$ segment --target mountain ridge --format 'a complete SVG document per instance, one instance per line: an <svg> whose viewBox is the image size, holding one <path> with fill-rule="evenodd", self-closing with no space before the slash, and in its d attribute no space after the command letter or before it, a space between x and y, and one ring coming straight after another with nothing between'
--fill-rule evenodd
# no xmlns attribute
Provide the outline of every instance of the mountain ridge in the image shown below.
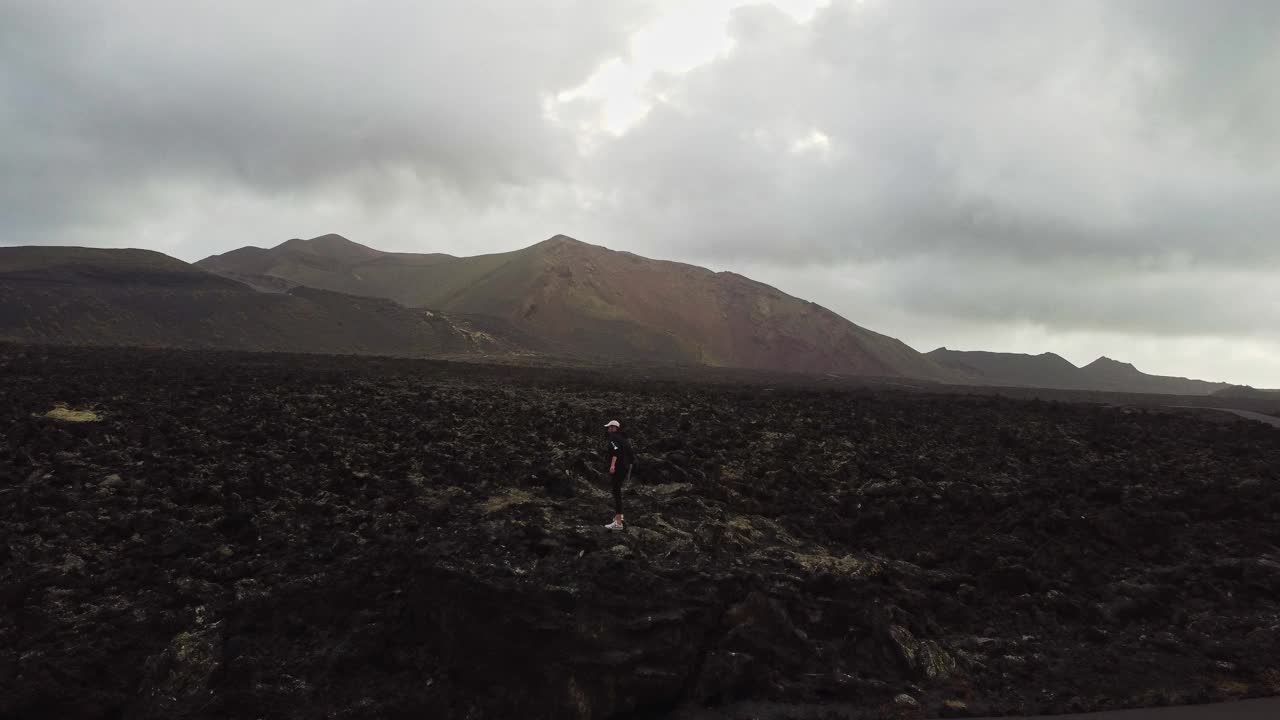
<svg viewBox="0 0 1280 720"><path fill-rule="evenodd" d="M713 366L819 374L907 377L948 383L1190 395L1267 393L1228 384L1143 373L1132 364L1103 356L1080 368L1055 353L1026 354L938 349L924 355L891 337L857 325L826 308L740 274L667 260L654 260L559 234L519 250L466 257L437 253L385 252L332 233L309 239L293 238L271 248L244 246L190 264L151 250L37 246L0 248L0 339L79 344L127 344L406 355L512 353L557 354L569 358Z"/></svg>
<svg viewBox="0 0 1280 720"><path fill-rule="evenodd" d="M503 337L500 328L490 324L491 331L476 329L465 319L403 307L390 301L299 286L264 292L232 278L220 276L154 251L40 246L0 247L0 340L34 343L86 345L113 345L323 353L331 354L472 355L531 351L522 344Z"/></svg>
<svg viewBox="0 0 1280 720"><path fill-rule="evenodd" d="M1233 386L1229 383L1205 381L1180 377L1152 375L1142 372L1131 363L1116 360L1104 355L1080 368L1052 352L1034 355L985 351L959 351L941 347L925 354L938 362L961 372L968 368L974 381L982 384L1098 391L1148 393L1181 395L1209 395ZM1051 364L1041 360L1047 357L1055 358Z"/></svg>
<svg viewBox="0 0 1280 720"><path fill-rule="evenodd" d="M391 299L407 306L497 317L585 353L616 355L633 359L800 372L901 376L942 381L958 381L959 376L893 338L856 325L832 311L736 273L717 272L691 264L647 258L559 234L519 250L466 257L438 254L386 253L331 235L304 241L291 240L265 252L247 256L238 249L196 262L197 267L259 285L286 283Z"/></svg>

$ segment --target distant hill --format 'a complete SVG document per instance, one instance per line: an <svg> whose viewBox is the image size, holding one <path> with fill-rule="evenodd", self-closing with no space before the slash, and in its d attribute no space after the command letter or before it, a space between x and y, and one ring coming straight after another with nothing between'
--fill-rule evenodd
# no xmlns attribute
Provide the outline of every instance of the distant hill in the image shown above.
<svg viewBox="0 0 1280 720"><path fill-rule="evenodd" d="M273 293L262 292L159 253L144 250L55 247L0 247L0 340L60 344L153 346L331 353L365 353L411 355L506 353L524 349L496 332L492 323L485 332L461 318L404 307L390 301L301 287Z"/></svg>
<svg viewBox="0 0 1280 720"><path fill-rule="evenodd" d="M41 286L76 287L109 287L135 284L155 287L174 286L209 289L214 288L229 289L238 285L169 256L151 250L39 246L0 247L0 276L7 285L30 287Z"/></svg>
<svg viewBox="0 0 1280 720"><path fill-rule="evenodd" d="M1034 355L977 351L954 351L941 348L926 354L937 362L955 370L969 375L972 380L985 384L1076 389L1081 387L1078 368L1063 358L1053 353Z"/></svg>
<svg viewBox="0 0 1280 720"><path fill-rule="evenodd" d="M405 305L501 319L526 332L577 353L638 360L789 371L911 377L954 382L959 376L895 339L858 326L831 311L742 276L674 262L653 260L559 236L517 251L470 257L382 252L331 234L308 240L291 240L271 249L243 248L199 261L198 267L263 288L307 286L352 294L386 298Z"/></svg>
<svg viewBox="0 0 1280 720"><path fill-rule="evenodd" d="M1082 390L1183 395L1206 395L1229 388L1230 384L1175 377L1151 375L1141 372L1132 365L1103 357L1081 368L1052 353L1033 355L979 351L958 351L940 348L927 354L930 358L958 372L967 372L971 382L990 385L1035 387Z"/></svg>
<svg viewBox="0 0 1280 720"><path fill-rule="evenodd" d="M1270 389L1260 389L1249 386L1230 385L1212 393L1215 397L1232 398L1242 398L1280 401L1280 390Z"/></svg>
<svg viewBox="0 0 1280 720"><path fill-rule="evenodd" d="M1207 395L1231 386L1227 383L1213 382L1177 377L1149 375L1138 370L1132 364L1121 362L1106 357L1102 357L1080 369L1082 373L1094 387L1134 392L1186 395Z"/></svg>

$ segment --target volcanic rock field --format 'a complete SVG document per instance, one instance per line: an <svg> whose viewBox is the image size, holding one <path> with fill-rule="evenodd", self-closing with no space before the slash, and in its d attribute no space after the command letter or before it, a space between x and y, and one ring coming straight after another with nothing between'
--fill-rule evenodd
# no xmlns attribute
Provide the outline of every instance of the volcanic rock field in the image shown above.
<svg viewBox="0 0 1280 720"><path fill-rule="evenodd" d="M585 371L342 357L0 346L0 718L895 718L1043 713L1198 702L1280 693L1280 430L1260 424L1089 403L869 389L646 379L626 369ZM606 531L612 504L603 470L603 423L621 419L640 456L626 499L627 531Z"/></svg>

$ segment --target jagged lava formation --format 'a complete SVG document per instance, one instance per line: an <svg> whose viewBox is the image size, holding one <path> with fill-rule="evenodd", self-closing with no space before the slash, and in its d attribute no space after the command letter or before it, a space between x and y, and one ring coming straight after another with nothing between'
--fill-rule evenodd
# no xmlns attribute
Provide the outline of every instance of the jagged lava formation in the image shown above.
<svg viewBox="0 0 1280 720"><path fill-rule="evenodd" d="M645 381L611 373L355 358L0 347L0 718L351 718L868 717L1050 712L1209 700L1280 692L1280 431L1255 423L1214 424L1171 413L994 397ZM601 424L613 416L624 420L641 455L623 533L608 533L609 495L599 479Z"/></svg>

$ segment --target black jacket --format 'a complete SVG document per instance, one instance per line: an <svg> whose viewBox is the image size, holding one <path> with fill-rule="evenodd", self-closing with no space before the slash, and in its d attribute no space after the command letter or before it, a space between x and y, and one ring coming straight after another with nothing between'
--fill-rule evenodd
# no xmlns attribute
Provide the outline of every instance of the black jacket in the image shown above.
<svg viewBox="0 0 1280 720"><path fill-rule="evenodd" d="M616 459L615 472L622 474L634 463L634 454L629 439L622 431L608 433L607 460L608 464L614 464Z"/></svg>

